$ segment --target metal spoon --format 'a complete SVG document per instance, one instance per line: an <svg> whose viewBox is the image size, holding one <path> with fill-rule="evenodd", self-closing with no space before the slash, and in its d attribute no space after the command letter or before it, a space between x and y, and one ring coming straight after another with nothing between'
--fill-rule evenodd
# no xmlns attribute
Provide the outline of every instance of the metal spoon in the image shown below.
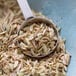
<svg viewBox="0 0 76 76"><path fill-rule="evenodd" d="M21 27L19 31L20 33L20 30L24 28L26 25L30 25L34 23L44 23L49 26L53 28L56 35L58 38L58 32L55 26L54 27L55 24L47 19L34 16L28 4L27 0L17 0L18 3L21 9L25 19L26 19L26 20L22 26ZM26 51L25 54L26 55L33 58L42 58L47 56L53 53L55 50L57 46L58 42L58 39L56 43L56 44L52 51L51 51L47 54L39 56L31 56L33 55L29 54L29 52L27 53ZM21 49L24 51L26 50Z"/></svg>

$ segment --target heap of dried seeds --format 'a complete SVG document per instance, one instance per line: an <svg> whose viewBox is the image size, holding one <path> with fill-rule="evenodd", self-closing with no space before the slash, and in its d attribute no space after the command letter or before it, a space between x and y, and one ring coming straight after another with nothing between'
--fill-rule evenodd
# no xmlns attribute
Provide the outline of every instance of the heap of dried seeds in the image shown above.
<svg viewBox="0 0 76 76"><path fill-rule="evenodd" d="M0 76L66 76L67 68L69 64L70 59L70 55L66 52L65 46L65 42L60 36L59 39L59 43L54 54L51 56L50 56L47 58L42 59L39 61L35 59L36 60L33 60L24 55L19 48L15 45L14 40L18 37L17 33L19 28L20 28L20 26L24 21L24 19L20 10L16 1L17 0L0 0ZM40 16L45 17L40 14L36 14L38 13L34 14L37 16Z"/></svg>

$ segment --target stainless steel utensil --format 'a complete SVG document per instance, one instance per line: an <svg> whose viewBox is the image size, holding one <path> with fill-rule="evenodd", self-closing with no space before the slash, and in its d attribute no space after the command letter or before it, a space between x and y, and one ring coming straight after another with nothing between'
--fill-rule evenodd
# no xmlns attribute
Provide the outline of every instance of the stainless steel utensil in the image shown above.
<svg viewBox="0 0 76 76"><path fill-rule="evenodd" d="M28 4L27 0L17 0L20 7L24 16L24 17L26 20L24 23L21 27L19 31L20 33L20 30L24 28L26 25L30 25L34 23L39 23L37 22L41 23L44 23L50 27L52 27L54 29L55 33L57 36L58 38L58 32L55 26L55 24L47 19L39 17L34 16ZM42 58L47 56L53 53L55 50L57 46L58 42L58 39L56 43L56 44L52 51L50 51L50 53L44 55L38 56L32 56L31 53L30 55L28 51L28 53L26 52L24 51L26 50L21 49L26 53L24 53L24 54L30 57L37 58Z"/></svg>

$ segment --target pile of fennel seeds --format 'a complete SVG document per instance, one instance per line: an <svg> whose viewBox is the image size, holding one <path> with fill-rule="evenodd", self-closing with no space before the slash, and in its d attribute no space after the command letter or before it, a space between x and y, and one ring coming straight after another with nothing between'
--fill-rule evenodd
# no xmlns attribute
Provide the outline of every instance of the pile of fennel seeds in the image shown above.
<svg viewBox="0 0 76 76"><path fill-rule="evenodd" d="M53 55L39 61L35 59L36 60L33 60L24 55L19 48L15 45L14 41L17 36L18 38L17 32L20 26L24 21L24 19L19 8L17 3L16 0L0 0L0 76L66 76L67 69L69 64L70 59L70 55L67 52L65 48L65 40L61 38L61 35L59 38L59 43L57 47L56 51ZM44 16L38 13L35 13L36 16L40 16L44 17ZM59 28L57 26L57 28L59 32Z"/></svg>

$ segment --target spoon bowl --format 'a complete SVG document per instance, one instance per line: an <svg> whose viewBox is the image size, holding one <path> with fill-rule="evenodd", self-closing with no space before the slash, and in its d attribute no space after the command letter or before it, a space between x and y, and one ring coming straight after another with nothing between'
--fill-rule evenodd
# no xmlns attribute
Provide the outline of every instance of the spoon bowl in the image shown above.
<svg viewBox="0 0 76 76"><path fill-rule="evenodd" d="M19 36L19 32L24 28L25 28L30 25L34 23L43 23L47 25L48 27L53 28L56 36L58 38L58 33L57 29L55 25L52 21L48 21L50 20L44 18L36 17L37 18L33 18L26 20L20 28L18 34ZM56 44L51 51L44 55L36 56L31 55L29 51L26 52L25 50L20 47L19 43L18 41L18 46L19 46L21 50L24 50L22 52L26 55L33 58L37 58L37 59L45 57L53 53L54 51L55 53L55 50L58 44L58 39L57 40Z"/></svg>

